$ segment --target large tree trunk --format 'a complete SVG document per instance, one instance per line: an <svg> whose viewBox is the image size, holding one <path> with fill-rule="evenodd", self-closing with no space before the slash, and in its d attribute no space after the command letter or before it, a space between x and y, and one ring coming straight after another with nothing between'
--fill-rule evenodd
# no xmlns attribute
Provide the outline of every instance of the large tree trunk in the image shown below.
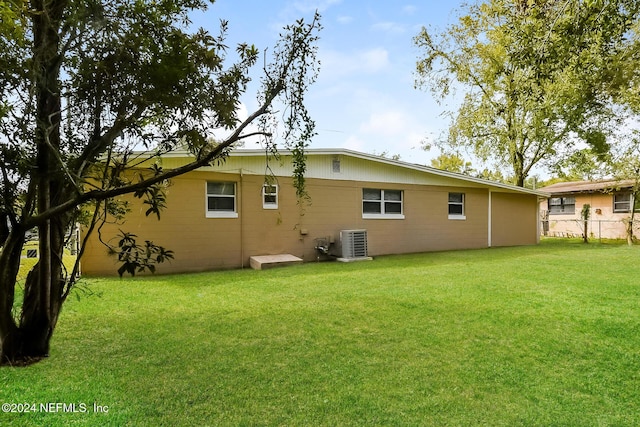
<svg viewBox="0 0 640 427"><path fill-rule="evenodd" d="M19 331L12 313L15 295L15 285L20 263L20 259L23 246L25 233L17 227L14 227L4 243L0 257L0 364L9 363L15 360L19 352L20 343Z"/></svg>
<svg viewBox="0 0 640 427"><path fill-rule="evenodd" d="M4 244L5 240L9 237L10 229L8 225L8 215L6 211L0 211L0 246Z"/></svg>
<svg viewBox="0 0 640 427"><path fill-rule="evenodd" d="M48 356L50 339L56 324L63 300L64 280L63 250L66 229L72 214L65 214L38 223L39 261L26 277L20 322L17 326L12 311L16 279L20 263L20 257L26 230L16 227L20 232L12 233L7 239L0 261L2 301L0 308L0 336L1 342L0 359L3 363L24 364ZM38 213L42 213L64 201L69 194L67 178L56 154L60 147L61 100L60 78L61 55L60 50L60 23L68 0L32 0L33 50L33 67L36 103L36 124L34 136L34 144L37 150L36 167L32 175L31 196L35 200Z"/></svg>
<svg viewBox="0 0 640 427"><path fill-rule="evenodd" d="M65 279L65 268L63 262L63 256L66 224L62 222L69 216L64 214L63 218L57 218L47 222L47 226L41 228L41 232L47 228L48 236L40 236L40 247L46 247L46 251L41 251L38 264L29 272L25 284L25 292L20 323L20 329L28 340L25 344L33 357L47 357L49 352L49 341L56 325L62 304Z"/></svg>
<svg viewBox="0 0 640 427"><path fill-rule="evenodd" d="M2 299L0 303L0 363L19 366L27 365L48 356L50 340L56 325L64 297L65 272L63 263L64 235L65 226L56 221L56 226L52 227L50 256L48 260L44 259L44 254L40 253L40 260L28 274L25 281L21 315L17 325L12 312L14 301L14 293L24 236L10 236L0 258L0 270L2 274ZM42 260L50 266L51 273L46 281L41 279Z"/></svg>
<svg viewBox="0 0 640 427"><path fill-rule="evenodd" d="M30 271L25 282L20 323L17 324L13 311L15 299L15 289L20 263L21 254L24 243L25 233L19 227L15 227L6 240L0 258L0 364L5 364L19 366L27 365L48 356L49 350L49 342L57 320L62 301L62 290L59 285L62 277L62 256L63 239L59 250L52 251L60 256L51 257L53 270L58 272L57 293L51 293L49 298L39 279L39 263ZM51 289L57 289L49 283L47 287ZM60 236L64 239L64 230ZM43 311L42 307L51 307Z"/></svg>

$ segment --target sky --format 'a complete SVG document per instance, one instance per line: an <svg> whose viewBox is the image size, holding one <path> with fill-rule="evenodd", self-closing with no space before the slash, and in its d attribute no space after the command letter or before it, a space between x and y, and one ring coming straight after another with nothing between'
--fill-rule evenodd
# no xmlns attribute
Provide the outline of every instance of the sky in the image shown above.
<svg viewBox="0 0 640 427"><path fill-rule="evenodd" d="M455 107L437 104L429 91L414 88L415 65L420 53L413 43L413 38L423 26L440 31L455 21L461 0L392 1L380 0L217 0L206 12L192 15L193 24L218 34L220 18L229 21L227 44L230 48L241 42L253 43L261 51L274 46L283 27L301 18L310 21L316 8L321 14L323 29L320 34L318 55L321 62L320 75L307 94L307 107L316 123L317 134L311 144L311 148L344 148L371 154L399 155L402 161L426 165L439 154L435 149L427 151L422 148L425 142L432 141L446 131L449 121L441 113ZM257 85L242 98L243 107L249 112L256 108L255 96ZM257 81L261 69L258 65L253 72ZM244 148L259 148L255 143L247 143Z"/></svg>

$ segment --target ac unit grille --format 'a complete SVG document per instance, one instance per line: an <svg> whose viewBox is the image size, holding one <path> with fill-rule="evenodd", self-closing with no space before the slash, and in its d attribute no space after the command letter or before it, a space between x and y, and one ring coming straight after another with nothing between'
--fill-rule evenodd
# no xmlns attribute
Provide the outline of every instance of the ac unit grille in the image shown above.
<svg viewBox="0 0 640 427"><path fill-rule="evenodd" d="M367 258L367 230L341 230L342 256L344 258Z"/></svg>

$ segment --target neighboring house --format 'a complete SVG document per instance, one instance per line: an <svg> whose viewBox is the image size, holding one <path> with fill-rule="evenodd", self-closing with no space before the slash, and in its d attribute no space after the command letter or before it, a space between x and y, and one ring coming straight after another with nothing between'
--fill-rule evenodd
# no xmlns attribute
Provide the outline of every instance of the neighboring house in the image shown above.
<svg viewBox="0 0 640 427"><path fill-rule="evenodd" d="M630 219L632 206L636 204L636 213L639 209L631 191L634 184L633 180L617 181L594 181L564 182L551 185L540 189L549 194L549 199L540 203L541 215L543 222L543 234L551 236L582 236L582 226L581 213L584 205L590 205L590 217L588 234L592 237L601 238L626 238L626 228L625 221Z"/></svg>
<svg viewBox="0 0 640 427"><path fill-rule="evenodd" d="M167 206L159 222L155 216L145 217L145 208L140 200L131 200L132 209L123 225L105 224L101 231L102 240L114 243L120 229L137 235L141 242L150 240L175 252L175 259L160 266L161 273L245 267L253 255L291 254L309 262L341 255L341 230L366 230L366 256L420 252L536 244L540 239L538 202L545 193L343 149L309 149L307 153L306 188L311 200L299 205L291 177L291 153L283 152L280 160L270 160L268 168L263 150L235 150L224 163L195 171L174 179L167 193ZM82 265L84 274L116 274L116 260L94 234L88 242ZM174 168L190 161L187 153L172 153L161 158L163 168ZM265 173L272 171L276 181L265 183ZM330 254L322 254L319 246Z"/></svg>

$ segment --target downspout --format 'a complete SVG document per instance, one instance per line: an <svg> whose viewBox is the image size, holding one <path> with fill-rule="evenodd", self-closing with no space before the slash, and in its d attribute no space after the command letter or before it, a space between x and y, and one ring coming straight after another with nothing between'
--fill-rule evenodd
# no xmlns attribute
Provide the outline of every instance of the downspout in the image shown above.
<svg viewBox="0 0 640 427"><path fill-rule="evenodd" d="M245 265L244 264L244 223L243 219L244 215L243 209L243 205L242 201L244 196L243 185L243 170L244 169L240 168L240 190L239 205L240 225L240 247L241 265L241 269L244 269Z"/></svg>
<svg viewBox="0 0 640 427"><path fill-rule="evenodd" d="M540 209L540 203L546 198L538 197L537 200L536 210L537 220L537 229L536 244L540 244L541 235L543 231L542 226L542 219Z"/></svg>
<svg viewBox="0 0 640 427"><path fill-rule="evenodd" d="M492 247L492 192L490 188L488 191L488 248Z"/></svg>

